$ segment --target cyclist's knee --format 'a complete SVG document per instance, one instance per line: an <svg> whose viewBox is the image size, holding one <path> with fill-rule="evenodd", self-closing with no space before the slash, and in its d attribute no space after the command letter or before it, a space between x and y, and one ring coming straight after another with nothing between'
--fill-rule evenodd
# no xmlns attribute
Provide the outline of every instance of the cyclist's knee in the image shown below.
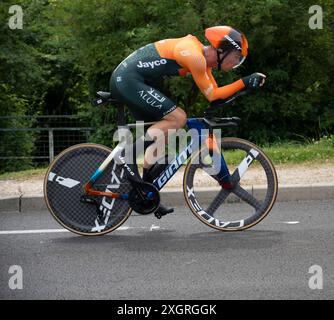
<svg viewBox="0 0 334 320"><path fill-rule="evenodd" d="M173 122L173 126L176 128L183 128L185 125L187 120L187 116L184 110L179 107L163 118L169 121Z"/></svg>
<svg viewBox="0 0 334 320"><path fill-rule="evenodd" d="M185 111L183 109L179 108L178 109L180 113L179 117L178 119L180 124L180 128L182 128L186 125L187 119L187 115Z"/></svg>

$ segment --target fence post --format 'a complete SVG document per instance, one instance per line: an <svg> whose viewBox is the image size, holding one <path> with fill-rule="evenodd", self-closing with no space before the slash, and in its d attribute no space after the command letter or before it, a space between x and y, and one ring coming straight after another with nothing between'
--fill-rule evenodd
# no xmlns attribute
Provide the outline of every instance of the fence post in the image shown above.
<svg viewBox="0 0 334 320"><path fill-rule="evenodd" d="M54 157L54 142L53 129L51 128L48 129L49 141L49 159L50 163L53 161Z"/></svg>

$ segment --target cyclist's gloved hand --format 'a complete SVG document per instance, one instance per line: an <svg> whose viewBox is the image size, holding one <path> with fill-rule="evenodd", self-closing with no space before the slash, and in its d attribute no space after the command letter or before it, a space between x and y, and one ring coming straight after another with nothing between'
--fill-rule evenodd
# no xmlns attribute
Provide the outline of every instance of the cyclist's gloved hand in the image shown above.
<svg viewBox="0 0 334 320"><path fill-rule="evenodd" d="M264 74L260 73L253 73L253 74L242 78L242 82L243 81L246 88L247 89L256 89L264 85L266 77Z"/></svg>

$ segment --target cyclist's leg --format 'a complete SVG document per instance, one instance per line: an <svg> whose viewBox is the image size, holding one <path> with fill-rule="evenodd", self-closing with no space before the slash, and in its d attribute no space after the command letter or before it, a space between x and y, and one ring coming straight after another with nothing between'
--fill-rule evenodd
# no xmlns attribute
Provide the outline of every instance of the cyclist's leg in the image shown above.
<svg viewBox="0 0 334 320"><path fill-rule="evenodd" d="M147 84L143 78L135 72L116 72L113 73L111 80L111 91L118 99L126 104L129 108L136 120L147 121L155 121L157 122L148 129L147 134L156 141L149 147L148 147L145 153L144 168L147 169L152 165L155 159L154 153L152 152L158 148L162 148L167 138L168 129L180 129L186 124L186 114L181 108L177 107L175 103L160 91Z"/></svg>
<svg viewBox="0 0 334 320"><path fill-rule="evenodd" d="M183 127L186 122L186 114L182 109L177 107L175 103L158 90L146 84L142 78L136 73L127 74L126 77L117 75L117 72L114 72L111 81L111 89L113 93L119 100L124 102L129 108L136 120L153 121L158 121L148 129L147 134L156 141L146 150L144 160L144 171L143 178L145 181L152 182L152 179L146 179L149 168L153 165L154 151L158 148L164 148L165 141L168 133L168 129L178 129ZM173 212L174 208L168 208L161 204L155 215L159 218L166 214Z"/></svg>
<svg viewBox="0 0 334 320"><path fill-rule="evenodd" d="M144 169L149 169L153 163L156 158L156 153L154 152L158 149L163 150L168 138L168 130L172 129L177 130L182 128L186 125L187 116L184 110L179 107L177 108L168 114L167 114L161 119L156 123L149 128L147 132L150 137L155 137L156 141L155 143L148 147L145 153L144 164Z"/></svg>
<svg viewBox="0 0 334 320"><path fill-rule="evenodd" d="M157 158L157 152L154 152L158 149L162 151L165 149L165 144L168 143L168 134L172 129L172 133L181 128L185 125L187 118L185 111L181 107L176 107L176 109L172 109L172 111L166 107L164 112L160 113L156 124L152 125L148 130L148 135L155 138L155 144L151 145L147 150L145 155L144 164L144 173L156 162ZM148 78L144 81L149 86L155 89L160 95L165 96L161 92L163 85L162 79L154 80ZM163 156L161 160L169 158ZM163 168L163 166L159 164L158 168ZM175 105L172 101L171 103L173 106Z"/></svg>

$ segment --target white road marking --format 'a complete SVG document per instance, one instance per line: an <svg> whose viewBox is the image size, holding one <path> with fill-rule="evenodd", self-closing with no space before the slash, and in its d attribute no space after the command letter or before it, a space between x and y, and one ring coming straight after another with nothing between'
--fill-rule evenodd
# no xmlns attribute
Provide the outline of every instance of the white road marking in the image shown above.
<svg viewBox="0 0 334 320"><path fill-rule="evenodd" d="M155 230L161 229L160 228L160 226L155 226L154 224L150 227L150 231Z"/></svg>
<svg viewBox="0 0 334 320"><path fill-rule="evenodd" d="M61 233L70 232L69 230L63 229L42 229L38 230L16 230L0 231L0 235L4 235L23 234L33 234L52 233ZM124 227L120 227L116 230L127 230L135 227L122 226Z"/></svg>
<svg viewBox="0 0 334 320"><path fill-rule="evenodd" d="M274 221L276 222L271 222L268 224L286 224L293 225L298 224L301 222L299 221Z"/></svg>
<svg viewBox="0 0 334 320"><path fill-rule="evenodd" d="M291 224L298 224L301 222L297 221L286 221L282 223Z"/></svg>
<svg viewBox="0 0 334 320"><path fill-rule="evenodd" d="M0 235L18 234L32 234L49 233L54 233L69 232L68 230L64 229L43 229L39 230L18 230L4 231L0 231Z"/></svg>

